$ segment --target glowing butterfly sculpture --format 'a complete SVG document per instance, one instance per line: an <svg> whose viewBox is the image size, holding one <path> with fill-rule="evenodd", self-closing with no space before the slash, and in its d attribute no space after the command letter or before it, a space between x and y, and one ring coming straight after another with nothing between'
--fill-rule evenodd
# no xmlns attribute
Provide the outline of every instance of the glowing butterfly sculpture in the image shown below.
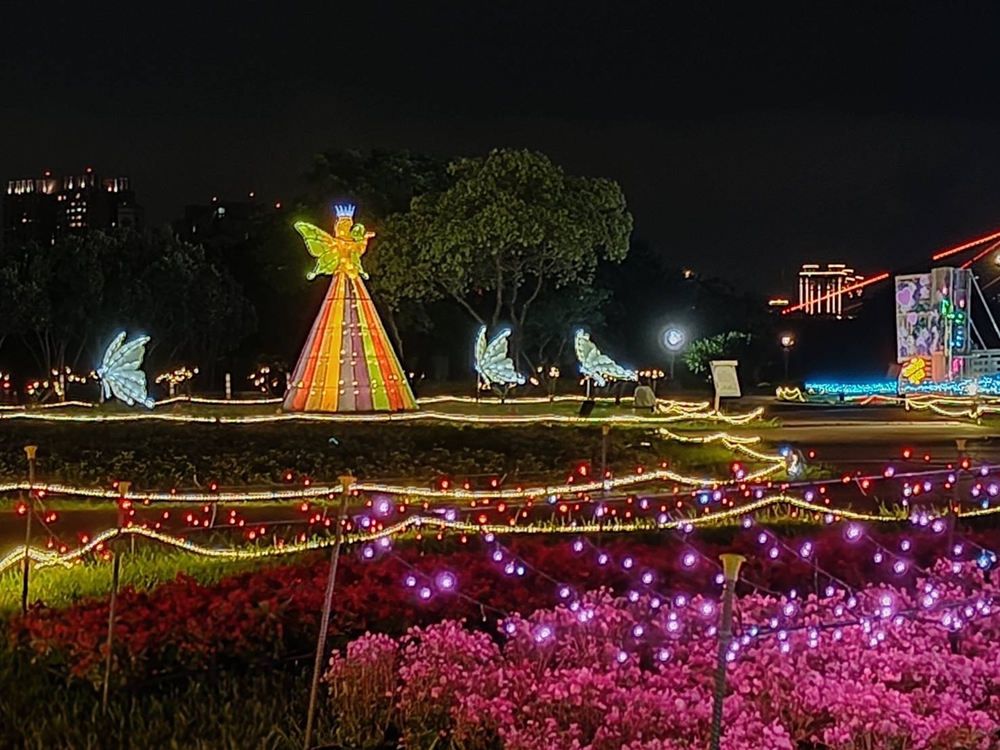
<svg viewBox="0 0 1000 750"><path fill-rule="evenodd" d="M154 406L154 402L147 394L147 382L145 373L140 369L145 352L145 347L149 340L149 336L141 336L126 343L126 334L123 330L116 336L107 349L97 373L102 385L104 397L108 399L112 395L131 406L138 402L150 409Z"/></svg>
<svg viewBox="0 0 1000 750"><path fill-rule="evenodd" d="M320 275L333 275L339 272L344 272L351 278L368 279L368 275L364 270L361 263L361 255L367 247L367 240L375 236L374 232L367 231L362 223L353 223L354 205L334 205L337 218L336 237L314 225L301 221L294 224L295 230L302 236L308 251L316 260L315 266L306 276L310 281Z"/></svg>
<svg viewBox="0 0 1000 750"><path fill-rule="evenodd" d="M587 378L591 380L599 387L605 386L609 380L638 380L636 371L626 369L601 352L590 339L589 334L582 330L577 330L575 337L574 345L579 364L580 372Z"/></svg>
<svg viewBox="0 0 1000 750"><path fill-rule="evenodd" d="M475 369L487 386L497 386L510 387L524 384L525 378L517 372L513 361L508 355L508 339L511 333L511 329L503 329L487 344L487 326L483 325L479 331L475 347Z"/></svg>

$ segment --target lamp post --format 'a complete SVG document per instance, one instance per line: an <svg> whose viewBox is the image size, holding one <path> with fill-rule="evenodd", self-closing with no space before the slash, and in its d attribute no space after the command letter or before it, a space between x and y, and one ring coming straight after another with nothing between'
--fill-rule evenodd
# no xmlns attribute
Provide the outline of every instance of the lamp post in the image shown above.
<svg viewBox="0 0 1000 750"><path fill-rule="evenodd" d="M675 359L677 354L684 349L687 339L687 335L684 329L675 324L669 324L664 330L662 336L662 344L667 351L669 356L669 376L671 381L674 381L675 369Z"/></svg>
<svg viewBox="0 0 1000 750"><path fill-rule="evenodd" d="M719 556L722 562L724 579L723 606L718 634L718 649L714 688L710 744L710 750L719 750L721 741L723 706L726 684L726 675L727 655L732 636L733 599L740 569L746 558L740 554L725 553Z"/></svg>
<svg viewBox="0 0 1000 750"><path fill-rule="evenodd" d="M794 335L788 331L779 335L779 342L782 348L784 369L784 378L787 382L789 374L789 364L790 352L796 342Z"/></svg>

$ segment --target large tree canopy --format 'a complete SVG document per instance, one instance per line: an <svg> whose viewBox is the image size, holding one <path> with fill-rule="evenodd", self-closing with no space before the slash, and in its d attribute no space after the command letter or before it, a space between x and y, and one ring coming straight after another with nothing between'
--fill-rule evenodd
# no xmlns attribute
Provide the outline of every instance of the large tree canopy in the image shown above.
<svg viewBox="0 0 1000 750"><path fill-rule="evenodd" d="M333 199L339 202L351 201L359 205L364 216L379 222L387 215L408 210L413 197L446 188L448 183L448 160L433 156L402 150L375 149L370 151L351 149L329 150L317 155L306 177L308 186L307 203L329 210L328 200Z"/></svg>
<svg viewBox="0 0 1000 750"><path fill-rule="evenodd" d="M632 223L621 188L612 180L569 176L542 154L521 150L495 150L485 157L455 161L449 169L452 181L448 189L414 197L410 211L390 216L381 232L373 265L374 286L386 304L396 307L403 299L427 301L451 297L478 322L494 326L504 319L515 325L514 348L542 291L591 282L599 260L621 261L627 254Z"/></svg>
<svg viewBox="0 0 1000 750"><path fill-rule="evenodd" d="M219 357L231 351L255 328L255 313L240 287L226 270L208 259L202 247L175 239L170 233L96 232L62 237L51 246L27 245L7 249L0 260L0 309L13 312L4 322L5 333L18 335L41 369L47 372L67 366L88 370L113 332L124 329L151 334L150 352L172 366L180 356L210 372Z"/></svg>

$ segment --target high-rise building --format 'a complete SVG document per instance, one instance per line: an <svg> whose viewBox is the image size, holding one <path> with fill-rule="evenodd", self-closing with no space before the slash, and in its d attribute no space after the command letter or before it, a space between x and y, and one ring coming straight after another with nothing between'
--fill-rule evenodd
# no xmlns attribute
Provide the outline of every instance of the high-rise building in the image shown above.
<svg viewBox="0 0 1000 750"><path fill-rule="evenodd" d="M861 289L844 291L863 280L863 277L844 264L828 264L823 268L818 264L803 264L799 274L799 305L802 312L807 315L816 315L831 316L839 318L845 316L845 310L849 303L861 295Z"/></svg>
<svg viewBox="0 0 1000 750"><path fill-rule="evenodd" d="M9 180L3 199L3 238L5 243L25 241L51 243L60 235L93 229L108 230L131 227L136 228L141 224L142 212L137 203L128 177L99 178L90 167L81 175L54 177L47 171L42 177Z"/></svg>

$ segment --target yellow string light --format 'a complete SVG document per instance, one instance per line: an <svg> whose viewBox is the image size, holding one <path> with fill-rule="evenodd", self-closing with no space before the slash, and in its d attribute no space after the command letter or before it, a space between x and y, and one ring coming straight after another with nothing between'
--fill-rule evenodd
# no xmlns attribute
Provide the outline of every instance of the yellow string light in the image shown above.
<svg viewBox="0 0 1000 750"><path fill-rule="evenodd" d="M12 409L0 410L0 420L24 419L51 422L94 423L122 423L148 421L187 424L267 424L285 422L352 423L391 423L429 421L465 424L504 425L552 424L587 425L651 426L696 420L734 425L745 425L760 418L764 408L758 408L742 415L726 415L715 412L688 412L660 415L616 415L584 417L558 414L526 415L510 414L488 415L475 415L428 411L365 413L285 413L238 416L209 416L140 412L85 415L43 413L35 410Z"/></svg>
<svg viewBox="0 0 1000 750"><path fill-rule="evenodd" d="M797 387L792 387L778 386L776 390L776 396L778 400L784 401L805 402L806 398L805 395L801 389Z"/></svg>
<svg viewBox="0 0 1000 750"><path fill-rule="evenodd" d="M755 456L767 461L769 465L737 479L686 476L664 467L612 478L594 480L590 482L487 490L449 489L444 488L432 489L416 485L397 485L375 482L355 482L350 489L357 492L378 493L408 497L418 497L434 500L519 499L620 489L661 481L696 487L716 487L728 484L750 482L770 476L784 468L784 459L780 456L769 456L755 452L736 442L733 449L751 452ZM133 491L129 493L129 500L157 502L237 503L263 501L296 500L327 496L340 492L343 488L339 484L267 490L196 492ZM54 483L38 483L29 486L27 482L0 483L0 495L32 489L52 495L118 500L120 496L116 490Z"/></svg>
<svg viewBox="0 0 1000 750"><path fill-rule="evenodd" d="M798 498L780 494L758 500L739 507L684 519L622 521L611 519L604 522L528 524L517 526L506 524L480 524L431 516L417 515L373 532L349 532L344 535L344 541L349 544L369 542L424 527L449 530L462 533L508 535L609 533L614 534L629 534L718 524L781 505L842 520L890 524L906 521L905 514L874 514L814 505ZM302 542L290 542L262 548L210 547L144 527L133 526L103 530L79 548L63 553L52 552L30 547L27 554L38 568L61 566L68 567L103 544L117 537L140 536L202 556L235 560L262 559L327 548L336 543L334 538L315 538ZM24 560L25 550L23 544L0 559L0 573ZM958 517L982 517L1000 512L999 507L958 512Z"/></svg>
<svg viewBox="0 0 1000 750"><path fill-rule="evenodd" d="M33 407L17 406L0 406L0 419L33 419L58 422L129 422L149 420L182 423L241 424L270 423L296 420L345 423L368 422L406 422L426 420L477 424L596 424L651 425L696 420L744 426L762 416L762 406L744 414L726 415L711 410L708 402L685 402L661 399L657 403L657 413L653 415L615 415L588 417L555 414L529 415L508 414L484 415L426 411L393 413L355 414L318 413L260 414L242 416L165 414L152 412L115 413L91 415L41 413L64 407L95 409L97 404L79 401L64 402ZM244 407L280 404L281 398L222 399L185 396L181 395L157 402L156 407L185 403L204 405ZM576 402L585 401L584 396L546 397L525 397L509 400L506 405ZM474 397L438 396L417 400L422 405L451 403L458 404L478 404ZM606 398L597 401L613 403L614 399Z"/></svg>

